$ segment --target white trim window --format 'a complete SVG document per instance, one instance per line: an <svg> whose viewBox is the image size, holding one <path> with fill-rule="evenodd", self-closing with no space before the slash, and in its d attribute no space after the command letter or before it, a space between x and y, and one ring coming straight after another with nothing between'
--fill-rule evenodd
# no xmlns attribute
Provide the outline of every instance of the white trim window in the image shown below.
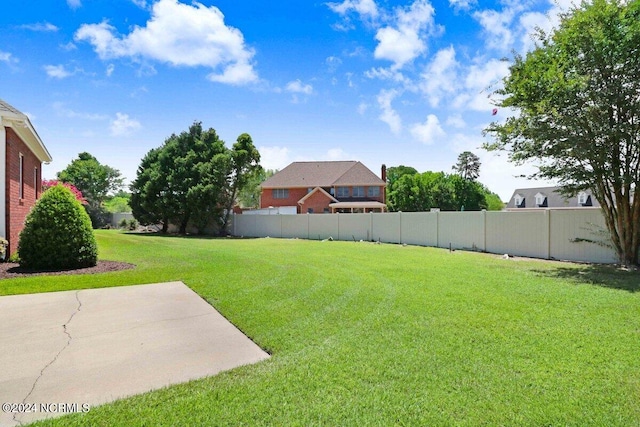
<svg viewBox="0 0 640 427"><path fill-rule="evenodd" d="M578 203L582 205L585 205L587 202L587 197L588 197L586 192L583 191L578 194Z"/></svg>
<svg viewBox="0 0 640 427"><path fill-rule="evenodd" d="M544 205L546 197L545 195L541 193L537 193L535 196L535 202L538 207Z"/></svg>
<svg viewBox="0 0 640 427"><path fill-rule="evenodd" d="M285 188L280 188L276 189L273 189L272 195L274 199L288 199L289 197L289 190Z"/></svg>
<svg viewBox="0 0 640 427"><path fill-rule="evenodd" d="M335 197L349 197L349 187L337 187L336 194L337 192L337 196Z"/></svg>
<svg viewBox="0 0 640 427"><path fill-rule="evenodd" d="M371 187L368 187L367 192L368 197L379 197L380 195L380 187L373 186L369 186Z"/></svg>
<svg viewBox="0 0 640 427"><path fill-rule="evenodd" d="M365 194L363 186L354 186L352 192L352 197L364 197Z"/></svg>
<svg viewBox="0 0 640 427"><path fill-rule="evenodd" d="M524 197L520 194L516 194L514 197L514 203L516 207L520 207L524 199Z"/></svg>

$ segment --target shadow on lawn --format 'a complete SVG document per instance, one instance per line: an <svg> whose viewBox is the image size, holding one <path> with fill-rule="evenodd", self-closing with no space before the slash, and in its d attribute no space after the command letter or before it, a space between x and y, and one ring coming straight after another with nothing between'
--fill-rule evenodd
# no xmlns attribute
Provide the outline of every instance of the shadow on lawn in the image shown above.
<svg viewBox="0 0 640 427"><path fill-rule="evenodd" d="M149 237L159 237L181 239L193 239L220 240L236 240L241 239L243 240L256 239L252 237L238 237L229 235L227 236L222 236L203 234L200 235L196 234L183 234L173 233L151 232L145 232L127 231L122 234Z"/></svg>
<svg viewBox="0 0 640 427"><path fill-rule="evenodd" d="M586 265L575 268L562 267L549 270L533 270L538 274L546 276L569 280L578 283L584 283L603 287L607 288L623 290L634 293L640 291L640 271L627 270L616 266L606 265L594 265Z"/></svg>

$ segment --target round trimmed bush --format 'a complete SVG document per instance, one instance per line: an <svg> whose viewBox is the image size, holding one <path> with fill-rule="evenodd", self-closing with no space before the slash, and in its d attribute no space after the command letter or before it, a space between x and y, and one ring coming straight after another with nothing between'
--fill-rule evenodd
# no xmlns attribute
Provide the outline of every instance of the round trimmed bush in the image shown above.
<svg viewBox="0 0 640 427"><path fill-rule="evenodd" d="M97 246L89 216L83 207L68 188L61 185L57 185L44 192L27 217L24 228L20 235L18 251L21 266L30 269L61 269L88 267L97 265Z"/></svg>

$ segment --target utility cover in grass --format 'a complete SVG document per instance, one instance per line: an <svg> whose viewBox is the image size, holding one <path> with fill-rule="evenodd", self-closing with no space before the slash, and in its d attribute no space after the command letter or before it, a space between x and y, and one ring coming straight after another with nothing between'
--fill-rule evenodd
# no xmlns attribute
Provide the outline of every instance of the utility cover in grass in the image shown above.
<svg viewBox="0 0 640 427"><path fill-rule="evenodd" d="M21 267L32 269L65 269L95 266L97 262L97 246L90 219L84 208L68 188L59 184L45 191L27 217L24 229L20 235L18 251Z"/></svg>

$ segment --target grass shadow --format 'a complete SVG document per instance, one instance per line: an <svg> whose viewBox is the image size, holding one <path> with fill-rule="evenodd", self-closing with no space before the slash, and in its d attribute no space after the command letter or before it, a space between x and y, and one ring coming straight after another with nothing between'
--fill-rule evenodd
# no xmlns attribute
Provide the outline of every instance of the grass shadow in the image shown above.
<svg viewBox="0 0 640 427"><path fill-rule="evenodd" d="M144 232L128 231L124 231L122 234L139 236L144 237L160 237L164 238L187 239L194 239L217 240L236 240L243 239L241 240L257 239L253 237L249 237L225 236L210 235L202 234L204 235L192 234L166 233L158 232Z"/></svg>
<svg viewBox="0 0 640 427"><path fill-rule="evenodd" d="M623 269L618 266L608 265L589 264L572 268L566 267L561 267L548 270L533 270L538 274L550 277L563 279L582 284L589 284L606 288L622 290L634 293L640 291L640 271Z"/></svg>

